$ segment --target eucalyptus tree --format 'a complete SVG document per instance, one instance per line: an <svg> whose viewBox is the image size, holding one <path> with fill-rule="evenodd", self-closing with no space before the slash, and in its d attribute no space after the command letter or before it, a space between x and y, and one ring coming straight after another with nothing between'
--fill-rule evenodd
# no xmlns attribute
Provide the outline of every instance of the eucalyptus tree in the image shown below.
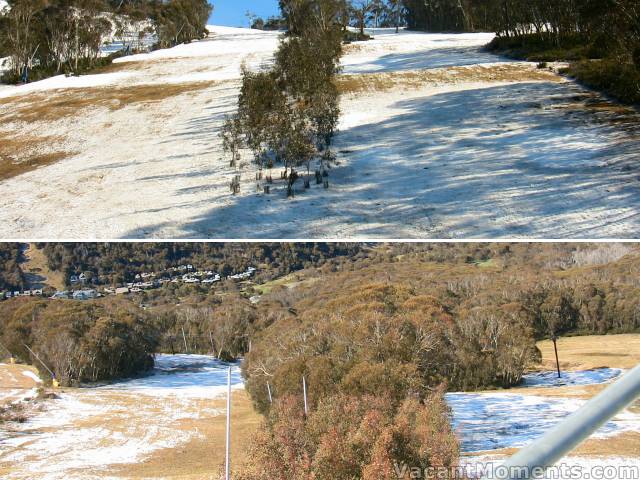
<svg viewBox="0 0 640 480"><path fill-rule="evenodd" d="M318 158L322 174L326 175L326 160L333 157L322 153L329 149L339 119L338 92L334 80L340 69L339 59L342 53L342 36L347 11L345 0L282 0L281 5L282 12L289 29L282 39L274 57L274 64L271 69L258 72L243 69L241 90L238 101L238 111L235 117L228 120L225 131L229 133L231 124L237 120L241 130L240 141L247 148L252 151L254 159L261 170L266 164L269 168L275 163L282 163L284 167L283 178L287 180L287 191L290 196L293 192L293 185L299 176L296 169L305 165L307 170L306 188L310 185L308 178L312 161Z"/></svg>

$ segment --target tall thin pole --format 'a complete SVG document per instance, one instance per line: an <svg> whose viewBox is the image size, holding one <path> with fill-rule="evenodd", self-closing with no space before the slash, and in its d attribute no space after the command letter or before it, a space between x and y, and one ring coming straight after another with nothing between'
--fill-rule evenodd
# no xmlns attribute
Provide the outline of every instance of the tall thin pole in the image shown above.
<svg viewBox="0 0 640 480"><path fill-rule="evenodd" d="M181 327L183 338L185 350L185 353L188 353L188 348L186 338L185 332L183 327Z"/></svg>
<svg viewBox="0 0 640 480"><path fill-rule="evenodd" d="M556 362L557 369L557 373L559 380L561 377L561 373L560 369L558 353L557 346L557 337L553 334L552 339L554 347Z"/></svg>
<svg viewBox="0 0 640 480"><path fill-rule="evenodd" d="M303 377L303 388L304 404L304 408L305 416L308 416L308 412L307 393L306 380L304 376Z"/></svg>
<svg viewBox="0 0 640 480"><path fill-rule="evenodd" d="M269 402L272 404L273 403L272 394L269 381L268 383L267 381L267 386Z"/></svg>
<svg viewBox="0 0 640 480"><path fill-rule="evenodd" d="M226 444L225 467L225 480L230 480L230 447L231 425L231 366L228 370L227 383L227 408L226 431Z"/></svg>
<svg viewBox="0 0 640 480"><path fill-rule="evenodd" d="M38 360L40 364L42 364L47 371L51 374L53 380L55 380L55 375L54 373L40 358L28 345L24 344L23 344L32 355Z"/></svg>

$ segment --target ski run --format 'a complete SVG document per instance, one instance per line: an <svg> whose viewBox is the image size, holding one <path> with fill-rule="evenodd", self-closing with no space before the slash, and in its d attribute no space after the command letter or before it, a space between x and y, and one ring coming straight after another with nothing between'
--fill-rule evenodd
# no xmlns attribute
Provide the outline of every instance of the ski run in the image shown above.
<svg viewBox="0 0 640 480"><path fill-rule="evenodd" d="M335 143L337 161L330 173L330 188L302 189L292 200L286 200L283 183L275 185L270 196L255 192L255 170L248 153L242 169L241 194L233 196L228 187L234 172L223 154L219 134L224 118L235 110L242 65L254 70L269 63L278 43L278 33L214 26L208 39L170 49L118 59L105 73L75 77L57 77L19 87L0 85L0 139L16 143L14 163L29 155L44 159L43 166L0 181L1 215L0 235L5 238L496 238L632 238L640 234L638 211L640 176L634 165L639 149L636 111L617 106L547 69L538 69L535 64L509 61L483 51L493 34L430 34L376 30L373 41L348 44L343 58L341 120Z"/></svg>

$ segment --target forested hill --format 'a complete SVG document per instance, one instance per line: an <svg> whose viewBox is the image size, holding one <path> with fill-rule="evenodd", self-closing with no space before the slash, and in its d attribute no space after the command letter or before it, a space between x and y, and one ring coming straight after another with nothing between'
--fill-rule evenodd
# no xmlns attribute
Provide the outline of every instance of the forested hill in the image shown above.
<svg viewBox="0 0 640 480"><path fill-rule="evenodd" d="M535 341L549 336L640 331L640 252L635 244L517 244L53 244L41 245L55 268L83 265L105 275L124 275L190 262L203 268L260 263L265 272L240 287L233 283L206 291L185 287L170 295L112 296L83 302L21 297L0 302L0 342L22 360L38 364L23 345L29 345L64 383L119 377L147 368L152 352L212 353L225 360L245 356L250 389L259 405L267 408L264 391L265 369L279 392L295 391L300 373L306 371L316 385L335 375L347 391L356 390L363 394L378 388L404 393L418 385L433 387L446 380L451 388L469 389L516 384L536 356ZM7 247L1 279L11 275L20 246ZM375 382L385 377L384 386Z"/></svg>
<svg viewBox="0 0 640 480"><path fill-rule="evenodd" d="M141 243L137 244L95 243L70 244L52 243L37 245L46 253L49 269L62 272L67 282L70 276L83 273L90 278L89 283L106 285L121 284L133 280L137 274L162 271L184 264L191 264L197 269L214 271L223 276L245 270L249 267L258 268L254 280L259 283L308 267L321 265L339 257L358 258L366 247L362 244L320 243L284 243L280 244L232 243L223 244L195 243Z"/></svg>
<svg viewBox="0 0 640 480"><path fill-rule="evenodd" d="M278 318L253 334L253 350L246 356L244 369L249 378L248 387L261 409L269 409L264 387L267 378L280 394L296 392L300 375L305 374L314 382L319 397L335 389L336 381L341 391L402 398L416 388L425 392L443 382L453 389L473 389L491 387L508 387L518 383L522 375L537 360L536 341L554 335L604 334L640 331L640 252L637 247L619 244L603 245L537 244L435 244L415 245L380 245L372 254L316 281L317 274L299 282L295 288L277 290L264 297L263 314L281 304L294 314L271 313L268 318Z"/></svg>
<svg viewBox="0 0 640 480"><path fill-rule="evenodd" d="M437 32L492 31L498 35L490 46L491 50L517 58L540 62L561 61L575 62L566 72L588 86L605 92L623 101L630 103L640 103L640 7L636 0L404 0L408 28Z"/></svg>
<svg viewBox="0 0 640 480"><path fill-rule="evenodd" d="M112 56L105 57L102 47L106 44L121 43L121 53L132 53L141 48L142 38L149 36L153 43L144 47L163 48L205 37L207 21L212 11L212 6L205 0L170 0L166 1L148 0L7 0L8 6L0 9L0 58L8 56L10 67L2 80L8 83L32 81L61 73L79 74L96 67L110 63Z"/></svg>
<svg viewBox="0 0 640 480"><path fill-rule="evenodd" d="M17 243L0 243L0 291L7 290L22 290L25 286L25 281L24 274L20 266L22 260L22 254L21 245Z"/></svg>

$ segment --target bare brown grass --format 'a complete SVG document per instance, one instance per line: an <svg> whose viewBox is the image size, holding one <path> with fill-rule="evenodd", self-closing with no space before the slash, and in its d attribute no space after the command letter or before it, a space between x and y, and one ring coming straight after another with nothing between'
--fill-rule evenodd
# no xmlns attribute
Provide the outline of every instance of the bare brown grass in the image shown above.
<svg viewBox="0 0 640 480"><path fill-rule="evenodd" d="M32 94L28 96L12 97L0 100L0 108L5 107L3 117L6 123L17 122L56 121L64 118L84 115L86 109L101 107L114 111L129 106L160 102L169 98L187 94L194 94L213 85L216 82L191 82L193 83L169 84L139 85L128 87L99 87L57 90L52 92Z"/></svg>
<svg viewBox="0 0 640 480"><path fill-rule="evenodd" d="M63 272L58 271L54 271L49 268L47 259L43 250L36 248L35 244L31 243L25 253L26 262L22 266L22 270L26 272L41 276L43 278L42 282L58 290L64 290L65 285Z"/></svg>
<svg viewBox="0 0 640 480"><path fill-rule="evenodd" d="M162 85L140 85L128 87L86 88L58 90L46 93L35 93L23 96L0 99L0 111L1 117L0 126L14 123L23 124L31 124L37 122L53 122L73 117L85 117L90 109L104 108L114 111L130 106L144 106L181 95L194 94L211 86L215 82L193 82L193 83ZM13 127L10 131L0 131L0 181L6 180L40 167L52 164L76 154L66 150L60 145L65 140L61 137L16 133Z"/></svg>
<svg viewBox="0 0 640 480"><path fill-rule="evenodd" d="M563 337L558 340L558 349L561 368L572 370L580 370L603 367L622 368L632 368L640 363L640 334L624 334L620 335L614 335L570 337ZM553 351L553 343L548 340L537 343L542 355L541 369L555 369L555 357Z"/></svg>
<svg viewBox="0 0 640 480"><path fill-rule="evenodd" d="M123 466L112 473L116 476L124 478L151 478L196 479L219 478L220 469L224 464L226 416L222 414L214 417L204 415L180 421L180 428L187 431L196 431L201 434L201 438L194 438L188 443L178 448L169 448L157 451L149 458L136 464ZM245 459L246 450L262 419L254 410L248 394L243 390L233 393L232 402L232 426L231 449L233 465L240 466ZM225 399L217 399L208 402L208 408L226 409Z"/></svg>
<svg viewBox="0 0 640 480"><path fill-rule="evenodd" d="M66 151L60 146L62 140L60 137L48 136L21 135L17 136L6 133L0 132L0 182L37 168L55 163L74 154L75 153Z"/></svg>
<svg viewBox="0 0 640 480"><path fill-rule="evenodd" d="M37 370L33 367L24 365L12 364L4 364L0 366L0 389L7 391L26 391L39 386L39 384L32 378L24 374L23 372L31 372L37 374ZM13 396L2 396L5 397L0 399L0 407L9 403L17 398ZM18 399L21 394L17 394Z"/></svg>
<svg viewBox="0 0 640 480"><path fill-rule="evenodd" d="M386 91L397 88L412 89L431 84L454 84L470 82L503 82L542 81L559 82L563 79L551 71L540 69L536 69L530 66L514 64L504 64L506 65L479 66L464 67L464 66L439 69L399 72L362 74L356 75L342 75L337 80L337 87L342 94L351 94L370 91Z"/></svg>

